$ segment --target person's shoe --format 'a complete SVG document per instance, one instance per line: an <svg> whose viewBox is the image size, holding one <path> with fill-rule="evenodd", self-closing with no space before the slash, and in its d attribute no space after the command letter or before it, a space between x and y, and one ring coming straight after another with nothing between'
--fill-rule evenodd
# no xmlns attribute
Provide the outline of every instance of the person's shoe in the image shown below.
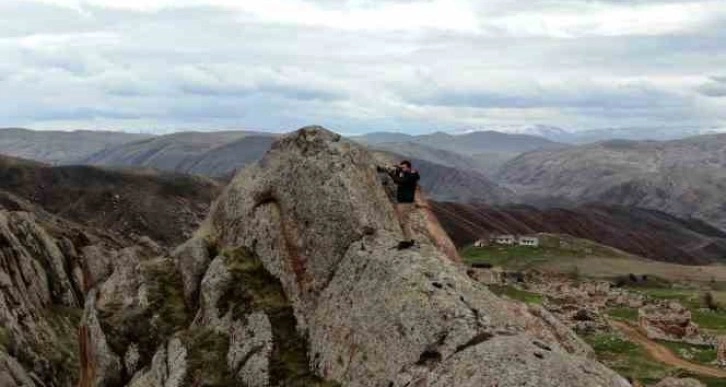
<svg viewBox="0 0 726 387"><path fill-rule="evenodd" d="M413 246L413 242L411 241L400 241L397 247L398 250L402 250L407 249Z"/></svg>

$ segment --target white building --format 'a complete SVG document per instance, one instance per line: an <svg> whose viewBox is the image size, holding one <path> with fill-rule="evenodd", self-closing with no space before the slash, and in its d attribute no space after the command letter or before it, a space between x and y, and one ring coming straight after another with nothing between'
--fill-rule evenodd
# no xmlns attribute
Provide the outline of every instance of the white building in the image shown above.
<svg viewBox="0 0 726 387"><path fill-rule="evenodd" d="M489 246L489 241L488 241L484 239L478 239L474 244L475 247L485 247Z"/></svg>
<svg viewBox="0 0 726 387"><path fill-rule="evenodd" d="M494 241L496 244L503 245L514 245L515 243L515 239L514 235L508 234L504 234L502 235L498 235L494 237Z"/></svg>
<svg viewBox="0 0 726 387"><path fill-rule="evenodd" d="M519 236L518 240L518 244L521 246L538 247L539 245L539 238L535 236Z"/></svg>

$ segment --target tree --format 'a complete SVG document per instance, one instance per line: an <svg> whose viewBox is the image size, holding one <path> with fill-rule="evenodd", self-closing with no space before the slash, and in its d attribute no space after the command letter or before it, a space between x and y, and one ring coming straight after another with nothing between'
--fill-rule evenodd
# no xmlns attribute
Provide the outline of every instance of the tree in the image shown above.
<svg viewBox="0 0 726 387"><path fill-rule="evenodd" d="M710 310L712 311L716 311L720 309L719 305L713 296L714 295L710 292L705 292L702 297L704 305Z"/></svg>

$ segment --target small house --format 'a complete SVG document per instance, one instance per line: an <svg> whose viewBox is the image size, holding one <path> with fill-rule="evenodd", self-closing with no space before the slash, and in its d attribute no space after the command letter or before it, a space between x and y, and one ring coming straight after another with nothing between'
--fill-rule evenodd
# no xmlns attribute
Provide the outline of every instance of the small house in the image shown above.
<svg viewBox="0 0 726 387"><path fill-rule="evenodd" d="M490 246L490 244L489 240L485 239L478 239L474 244L475 247L480 247L478 248Z"/></svg>
<svg viewBox="0 0 726 387"><path fill-rule="evenodd" d="M523 246L534 247L538 247L539 245L539 238L535 236L520 236L518 239L518 245Z"/></svg>
<svg viewBox="0 0 726 387"><path fill-rule="evenodd" d="M494 238L494 243L498 244L499 245L514 245L515 243L515 239L514 235L508 234L504 234L502 235L496 235Z"/></svg>

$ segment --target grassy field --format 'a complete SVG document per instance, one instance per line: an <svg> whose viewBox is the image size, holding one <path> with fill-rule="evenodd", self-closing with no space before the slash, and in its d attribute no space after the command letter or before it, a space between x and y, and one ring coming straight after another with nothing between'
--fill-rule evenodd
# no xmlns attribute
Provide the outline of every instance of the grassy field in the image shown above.
<svg viewBox="0 0 726 387"><path fill-rule="evenodd" d="M681 369L674 368L659 362L651 357L645 349L636 344L613 333L602 333L598 334L588 335L583 337L592 347L595 351L599 361L611 368L623 376L633 381L637 381L647 385L651 385L668 376L679 377L689 377L697 379L709 387L726 387L726 379L714 378L691 374ZM692 362L707 364L715 358L715 352L704 347L692 346L685 344L661 342L677 354L685 354L684 358ZM688 355L693 357L688 359Z"/></svg>
<svg viewBox="0 0 726 387"><path fill-rule="evenodd" d="M489 285L489 289L494 293L500 296L506 296L515 300L521 301L527 303L531 303L540 304L544 301L544 296L539 294L522 290L512 286L504 285Z"/></svg>
<svg viewBox="0 0 726 387"><path fill-rule="evenodd" d="M632 380L636 380L646 384L652 384L668 376L672 376L677 375L678 371L668 366L650 358L649 354L641 347L628 340L622 338L615 334L595 334L582 337L592 346L595 351L599 360L623 376Z"/></svg>
<svg viewBox="0 0 726 387"><path fill-rule="evenodd" d="M673 353L686 360L696 363L707 365L711 365L716 359L716 350L709 346L702 346L683 343L679 343L661 340L658 340L659 343L670 349Z"/></svg>
<svg viewBox="0 0 726 387"><path fill-rule="evenodd" d="M488 263L495 266L499 266L516 270L522 270L534 267L538 265L546 262L554 258L559 259L564 257L567 252L549 248L516 246L507 247L499 246L492 246L479 248L473 247L464 249L462 255L466 262L471 264L482 263ZM572 258L572 253L567 256Z"/></svg>
<svg viewBox="0 0 726 387"><path fill-rule="evenodd" d="M562 273L576 273L586 277L608 279L630 274L655 276L674 282L694 282L711 285L720 294L716 297L726 303L726 265L697 266L681 265L645 259L602 246L583 245L588 247L570 249L546 247L505 246L467 247L460 252L463 259L469 264L480 263L487 263L510 270L538 269Z"/></svg>
<svg viewBox="0 0 726 387"><path fill-rule="evenodd" d="M502 246L468 247L460 253L468 264L485 263L511 271L523 271L535 269L565 274L575 274L580 278L604 279L620 284L631 291L644 294L651 298L678 301L691 311L693 320L704 332L714 334L726 334L726 266L688 266L648 260L633 256L619 254L617 250L600 249L589 247L582 249L567 249L547 247ZM626 377L648 385L653 384L667 376L696 378L710 387L726 387L726 380L693 375L684 370L671 367L652 358L645 348L614 333L602 333L582 337L595 349L599 360ZM661 341L660 343L673 351L678 356L693 363L711 365L716 355L714 349L707 347ZM528 303L542 303L546 296L505 285L489 285L493 293ZM609 318L636 324L638 317L638 308L614 307L605 310ZM708 309L703 297L705 292L710 292L720 308L714 312Z"/></svg>
<svg viewBox="0 0 726 387"><path fill-rule="evenodd" d="M716 302L720 304L720 308L715 311L709 310L703 300L703 295L706 289L670 288L636 288L636 290L654 298L660 299L677 301L689 309L692 314L692 320L703 330L716 334L726 334L726 305L723 301L726 297L725 291L711 291Z"/></svg>
<svg viewBox="0 0 726 387"><path fill-rule="evenodd" d="M631 321L633 322L638 320L638 311L636 308L622 307L612 307L614 308L609 308L605 311L610 317L618 320L627 321Z"/></svg>

